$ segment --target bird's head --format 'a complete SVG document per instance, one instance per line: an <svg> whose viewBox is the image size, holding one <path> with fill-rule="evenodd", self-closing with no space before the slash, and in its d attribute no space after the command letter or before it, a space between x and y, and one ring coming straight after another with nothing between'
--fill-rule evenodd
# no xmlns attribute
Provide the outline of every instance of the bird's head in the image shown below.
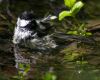
<svg viewBox="0 0 100 80"><path fill-rule="evenodd" d="M50 15L41 19L37 19L37 17L34 13L33 11L25 11L22 13L21 14L18 18L17 21L17 27L21 30L23 31L24 30L36 32L39 37L42 37L48 34L48 32L52 29L49 29L53 27L50 25L50 20L52 20L52 16ZM55 18L54 15L53 18Z"/></svg>
<svg viewBox="0 0 100 80"><path fill-rule="evenodd" d="M17 27L24 27L22 28L27 27L31 26L29 25L34 26L36 24L36 20L35 22L36 17L37 16L35 16L33 11L25 11L18 17L17 22ZM34 23L34 24L33 25L33 23Z"/></svg>

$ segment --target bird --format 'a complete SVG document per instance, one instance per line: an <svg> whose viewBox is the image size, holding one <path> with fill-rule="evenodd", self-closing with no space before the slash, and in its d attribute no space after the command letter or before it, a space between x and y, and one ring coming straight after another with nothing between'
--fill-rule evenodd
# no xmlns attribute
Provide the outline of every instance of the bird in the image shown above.
<svg viewBox="0 0 100 80"><path fill-rule="evenodd" d="M76 40L84 42L91 42L91 40L90 39L79 36L80 37L73 35L67 35L63 33L59 32L55 34L53 33L55 32L49 33L49 29L50 31L52 27L51 26L49 22L51 21L49 20L53 20L57 19L57 16L54 16L50 15L46 17L39 19L38 19L33 11L25 11L23 12L18 16L16 24L14 31L13 39L14 49L14 53L16 65L14 66L17 68L19 68L19 63L32 63L31 58L35 58L34 57L33 55L28 57L28 54L24 57L20 52L19 50L20 46L23 47L25 47L31 50L31 49L36 53L49 53L49 51L55 50L60 47L60 48L64 45L65 48L67 46L66 43L68 40L72 42L74 42L71 40ZM26 58L27 57L29 58Z"/></svg>
<svg viewBox="0 0 100 80"><path fill-rule="evenodd" d="M51 21L49 20L53 20L57 19L57 16L51 15L48 16L40 19L37 18L34 12L35 11L25 11L23 12L18 16L14 32L13 41L13 42L15 46L19 46L21 45L29 48L34 49L41 51L47 51L51 49L56 49L59 45L60 42L58 41L61 41L66 45L64 42L72 40L76 40L87 43L90 42L92 42L91 39L86 38L81 36L69 35L67 35L63 33L56 33L56 35L55 37L54 32L51 34L49 34L49 31L51 27L49 22Z"/></svg>
<svg viewBox="0 0 100 80"><path fill-rule="evenodd" d="M52 34L48 34L49 28L50 30L50 24L49 26L47 22L51 20L49 19L55 19L56 17L57 16L52 16L50 15L45 18L41 19L36 19L36 16L35 16L33 11L24 11L18 18L16 24L14 32L13 41L14 44L18 46L21 45L23 45L27 47L34 48L41 50L45 50L49 49L53 48L52 49L57 47L57 44L56 43L51 37Z"/></svg>
<svg viewBox="0 0 100 80"><path fill-rule="evenodd" d="M23 12L18 16L16 24L14 31L13 39L12 41L14 45L14 49L15 63L16 63L15 66L18 70L19 68L20 70L19 63L33 63L34 61L32 54L30 57L30 55L24 56L27 54L23 55L23 53L21 53L20 49L21 47L25 47L26 50L26 48L29 49L31 52L31 50L34 51L30 54L35 53L49 53L49 51L50 51L57 48L58 45L57 45L55 41L52 37L52 34L49 34L50 27L51 28L52 28L48 22L51 22L49 21L55 19L58 17L50 15L46 17L40 19L39 20L36 16L33 11L25 11ZM32 57L32 62L31 60ZM26 58L27 57L29 58Z"/></svg>

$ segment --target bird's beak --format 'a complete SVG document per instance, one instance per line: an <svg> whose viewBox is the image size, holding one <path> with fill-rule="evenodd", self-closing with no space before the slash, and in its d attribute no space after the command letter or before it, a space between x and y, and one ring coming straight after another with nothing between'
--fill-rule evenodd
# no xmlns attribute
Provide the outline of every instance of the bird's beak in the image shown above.
<svg viewBox="0 0 100 80"><path fill-rule="evenodd" d="M42 19L42 22L45 22L57 19L57 16L52 16L50 15Z"/></svg>
<svg viewBox="0 0 100 80"><path fill-rule="evenodd" d="M50 20L54 20L57 19L57 16L52 16L51 15Z"/></svg>

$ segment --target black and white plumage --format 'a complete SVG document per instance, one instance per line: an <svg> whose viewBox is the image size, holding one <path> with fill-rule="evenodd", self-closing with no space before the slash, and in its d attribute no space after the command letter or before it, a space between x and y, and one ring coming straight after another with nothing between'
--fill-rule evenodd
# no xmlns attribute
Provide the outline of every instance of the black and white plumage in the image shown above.
<svg viewBox="0 0 100 80"><path fill-rule="evenodd" d="M17 22L14 33L13 39L13 43L18 45L22 44L26 44L24 45L27 46L31 48L36 48L40 49L45 50L49 48L56 48L56 46L57 46L55 42L51 37L52 36L48 34L48 29L51 27L46 24L48 23L44 23L49 20L50 17L45 18L43 19L37 20L34 15L33 12L28 12L26 11L24 12L18 17ZM55 18L57 17L53 17L51 18Z"/></svg>
<svg viewBox="0 0 100 80"><path fill-rule="evenodd" d="M33 13L34 12L25 12L27 11L24 12L18 17L17 22L14 33L13 40L14 45L15 43L14 51L16 66L16 68L19 68L18 64L21 63L29 63L34 62L34 56L32 54L30 55L23 55L23 52L20 51L19 48L20 45L31 48L32 49L37 51L39 52L36 52L37 53L43 52L44 53L49 53L53 50L51 49L55 49L60 46L63 45L62 43L64 43L64 45L63 47L67 46L66 43L69 39L69 41L74 39L80 41L87 42L91 42L90 40L86 38L84 40L84 37L73 36L60 33L56 34L55 39L54 38L51 33L50 35L48 32L49 28L50 30L50 25L47 25L49 24L45 22L47 22L51 19L55 19L56 17L54 16L50 17L52 16L45 17L47 18L40 19L36 19L36 18ZM32 52L33 54L36 51ZM30 60L32 59L33 61Z"/></svg>

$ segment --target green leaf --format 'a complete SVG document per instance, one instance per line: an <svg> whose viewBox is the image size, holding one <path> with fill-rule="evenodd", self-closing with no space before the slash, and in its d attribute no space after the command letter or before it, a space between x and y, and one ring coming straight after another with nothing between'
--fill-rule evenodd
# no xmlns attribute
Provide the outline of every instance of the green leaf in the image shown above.
<svg viewBox="0 0 100 80"><path fill-rule="evenodd" d="M77 35L79 33L76 31L68 31L67 34Z"/></svg>
<svg viewBox="0 0 100 80"><path fill-rule="evenodd" d="M71 16L71 12L69 11L62 11L59 15L59 20L61 20L66 17L69 16Z"/></svg>
<svg viewBox="0 0 100 80"><path fill-rule="evenodd" d="M47 72L45 75L43 80L56 80L56 75L55 75L51 72Z"/></svg>
<svg viewBox="0 0 100 80"><path fill-rule="evenodd" d="M87 35L89 36L93 34L90 32L86 32L86 36Z"/></svg>
<svg viewBox="0 0 100 80"><path fill-rule="evenodd" d="M76 1L77 0L64 0L65 5L70 8L72 8Z"/></svg>
<svg viewBox="0 0 100 80"><path fill-rule="evenodd" d="M78 13L83 6L84 4L80 1L76 2L78 3L74 3L76 4L72 7L71 12L73 16Z"/></svg>

